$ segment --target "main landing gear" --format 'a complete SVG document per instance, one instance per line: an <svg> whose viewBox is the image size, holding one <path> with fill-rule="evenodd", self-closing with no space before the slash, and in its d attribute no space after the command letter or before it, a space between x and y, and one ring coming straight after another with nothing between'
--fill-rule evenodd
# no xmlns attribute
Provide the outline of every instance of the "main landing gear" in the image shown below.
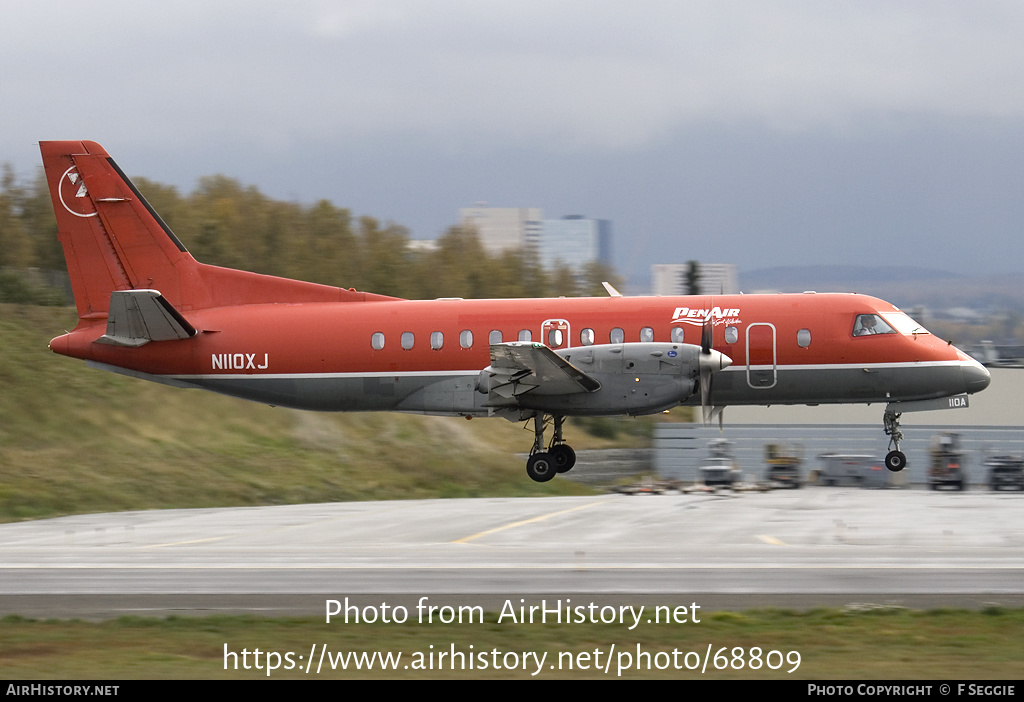
<svg viewBox="0 0 1024 702"><path fill-rule="evenodd" d="M885 459L885 464L888 470L892 472L898 472L904 469L907 464L907 460L905 454L899 450L899 442L904 438L899 426L900 413L886 410L883 417L885 435L891 436L889 444L890 450Z"/></svg>
<svg viewBox="0 0 1024 702"><path fill-rule="evenodd" d="M552 479L556 474L568 472L574 465L576 461L576 455L574 451L569 445L564 443L562 435L563 416L549 415L539 413L533 416L535 437L531 453L527 461L527 472L530 478L538 482L546 482ZM555 425L551 443L545 452L544 445L544 433L548 415Z"/></svg>

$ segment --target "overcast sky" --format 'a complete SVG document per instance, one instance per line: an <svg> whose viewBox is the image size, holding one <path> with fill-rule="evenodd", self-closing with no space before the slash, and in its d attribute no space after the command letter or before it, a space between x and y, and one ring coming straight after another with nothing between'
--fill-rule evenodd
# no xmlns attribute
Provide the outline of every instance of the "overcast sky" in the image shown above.
<svg viewBox="0 0 1024 702"><path fill-rule="evenodd" d="M483 201L495 206L543 207L546 217L580 214L613 220L615 264L625 274L643 273L653 262L734 262L743 270L782 265L855 263L924 266L971 273L1024 270L1024 4L1016 0L859 0L855 2L796 1L572 0L384 0L336 2L181 1L171 3L45 1L4 4L0 91L0 158L26 177L35 173L40 139L89 139L101 142L126 171L191 190L201 175L224 173L275 197L310 202L320 198L409 228L415 238L433 238L457 220L458 209Z"/></svg>

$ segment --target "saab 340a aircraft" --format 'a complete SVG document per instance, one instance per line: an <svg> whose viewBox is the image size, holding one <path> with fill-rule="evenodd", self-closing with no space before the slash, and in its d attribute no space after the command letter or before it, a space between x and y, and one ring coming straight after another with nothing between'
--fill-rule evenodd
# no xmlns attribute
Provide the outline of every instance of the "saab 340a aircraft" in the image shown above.
<svg viewBox="0 0 1024 702"><path fill-rule="evenodd" d="M898 423L902 411L966 407L967 395L985 389L991 380L987 370L967 354L934 337L889 302L857 294L792 294L622 298L609 285L609 298L478 300L407 300L213 266L197 262L101 146L89 141L42 141L41 152L79 316L76 328L49 343L53 352L85 360L91 366L182 388L200 388L268 404L320 411L391 411L471 417L497 416L516 421L533 420L534 440L526 466L529 477L542 482L573 467L576 456L562 435L566 416L644 415L681 405L701 405L705 423L725 406L839 403L886 403L883 420L890 448L885 465L894 472L906 466Z"/></svg>

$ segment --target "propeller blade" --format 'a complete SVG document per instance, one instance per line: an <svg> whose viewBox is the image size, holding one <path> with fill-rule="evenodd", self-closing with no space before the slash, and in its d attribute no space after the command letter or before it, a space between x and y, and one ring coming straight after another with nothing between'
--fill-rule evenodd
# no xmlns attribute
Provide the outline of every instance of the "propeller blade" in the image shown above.
<svg viewBox="0 0 1024 702"><path fill-rule="evenodd" d="M702 362L700 368L700 383L701 405L703 425L707 426L711 418L711 414L712 408L709 402L711 392L712 372L710 367Z"/></svg>
<svg viewBox="0 0 1024 702"><path fill-rule="evenodd" d="M699 376L703 422L706 426L713 418L715 408L712 402L712 388L713 374L728 367L732 364L732 359L726 355L714 349L710 349L705 353L699 356Z"/></svg>
<svg viewBox="0 0 1024 702"><path fill-rule="evenodd" d="M702 418L705 426L713 419L714 409L711 399L713 373L723 369L731 365L732 361L729 357L713 349L713 322L710 313L704 317L701 335L701 355L699 359L699 366Z"/></svg>

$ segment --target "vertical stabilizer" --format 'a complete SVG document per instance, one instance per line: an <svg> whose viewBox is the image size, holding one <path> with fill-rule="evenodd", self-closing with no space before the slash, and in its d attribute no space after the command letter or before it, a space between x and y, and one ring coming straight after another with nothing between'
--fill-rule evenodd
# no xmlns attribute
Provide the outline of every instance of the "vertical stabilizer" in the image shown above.
<svg viewBox="0 0 1024 702"><path fill-rule="evenodd" d="M39 144L79 316L84 319L106 317L113 290L156 289L175 304L191 302L183 299L181 281L196 273L197 263L100 145L87 141L47 141Z"/></svg>
<svg viewBox="0 0 1024 702"><path fill-rule="evenodd" d="M157 291L164 303L181 312L218 307L251 304L315 302L353 302L396 299L386 296L198 263L100 145L90 141L44 141L39 144L78 312L81 320L96 321L108 318L112 293L119 291Z"/></svg>

